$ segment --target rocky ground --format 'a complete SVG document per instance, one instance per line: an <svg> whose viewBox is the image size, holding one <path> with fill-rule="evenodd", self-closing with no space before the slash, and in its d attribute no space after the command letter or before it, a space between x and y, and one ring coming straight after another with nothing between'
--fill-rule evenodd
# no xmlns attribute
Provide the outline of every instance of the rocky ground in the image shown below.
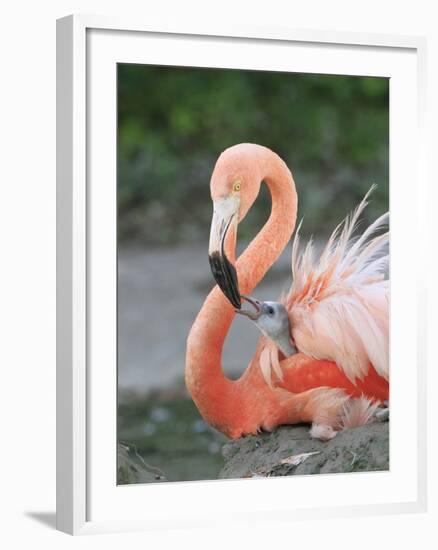
<svg viewBox="0 0 438 550"><path fill-rule="evenodd" d="M327 443L309 438L309 426L287 426L278 428L274 433L247 437L224 444L223 453L225 464L219 474L219 478L239 478L302 475L326 473L343 473L365 471L389 470L389 422L376 422L359 428L344 430Z"/></svg>

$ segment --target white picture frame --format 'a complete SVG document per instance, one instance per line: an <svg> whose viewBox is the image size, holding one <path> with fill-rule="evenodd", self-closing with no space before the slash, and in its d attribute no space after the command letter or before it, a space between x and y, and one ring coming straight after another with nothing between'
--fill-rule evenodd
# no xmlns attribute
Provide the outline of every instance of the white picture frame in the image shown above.
<svg viewBox="0 0 438 550"><path fill-rule="evenodd" d="M272 521L276 519L422 511L426 506L426 367L424 333L425 300L424 249L416 246L409 266L403 266L403 246L424 242L426 205L424 125L425 115L425 40L417 37L354 34L265 28L198 29L173 26L153 28L139 22L90 16L70 16L57 21L57 475L57 529L73 534L170 527L213 525L220 521ZM386 76L391 78L391 216L392 292L391 315L391 472L357 474L347 479L343 475L282 479L196 482L116 487L115 480L116 435L115 350L115 150L115 98L114 75L117 62L229 67ZM417 443L414 451L402 454L400 432L407 428ZM397 313L401 307L411 320L410 331L418 336L409 340L402 316ZM408 392L415 395L413 412L408 416L404 405ZM416 286L400 305L399 298L408 284ZM403 227L403 216L411 209L411 228ZM394 339L405 342L403 355L394 344ZM287 497L302 494L298 504ZM294 51L293 66L289 66L291 47ZM325 52L324 69L317 64ZM108 182L104 191L97 182Z"/></svg>

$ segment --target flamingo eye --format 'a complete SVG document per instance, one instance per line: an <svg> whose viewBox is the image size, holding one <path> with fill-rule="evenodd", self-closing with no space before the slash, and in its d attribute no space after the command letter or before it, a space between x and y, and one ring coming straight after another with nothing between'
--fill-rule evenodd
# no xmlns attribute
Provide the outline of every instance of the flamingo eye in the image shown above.
<svg viewBox="0 0 438 550"><path fill-rule="evenodd" d="M240 191L241 185L240 181L236 181L233 185L233 191L236 192Z"/></svg>

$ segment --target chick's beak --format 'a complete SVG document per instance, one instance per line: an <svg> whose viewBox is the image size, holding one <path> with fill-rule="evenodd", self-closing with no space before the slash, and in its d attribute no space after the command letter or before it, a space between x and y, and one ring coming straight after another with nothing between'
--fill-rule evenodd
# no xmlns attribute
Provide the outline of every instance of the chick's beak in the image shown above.
<svg viewBox="0 0 438 550"><path fill-rule="evenodd" d="M262 305L259 301L254 298L245 295L241 295L242 299L250 304L254 307L254 311L244 310L242 309L236 310L236 312L247 317L253 321L257 321L262 313Z"/></svg>

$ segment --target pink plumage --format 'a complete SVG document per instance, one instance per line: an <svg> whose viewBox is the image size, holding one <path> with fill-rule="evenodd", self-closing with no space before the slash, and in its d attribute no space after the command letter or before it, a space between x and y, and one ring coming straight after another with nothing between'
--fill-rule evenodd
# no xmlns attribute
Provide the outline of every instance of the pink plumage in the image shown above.
<svg viewBox="0 0 438 550"><path fill-rule="evenodd" d="M367 204L372 187L352 215L334 230L322 252L317 257L311 240L299 254L299 228L295 236L292 254L292 265L293 283L288 293L283 299L290 316L293 340L300 351L313 358L334 361L354 384L357 378L361 380L367 375L370 363L383 379L389 380L389 280L385 278L388 267L389 231L381 232L388 222L388 213L381 216L358 236L354 236L360 216Z"/></svg>

